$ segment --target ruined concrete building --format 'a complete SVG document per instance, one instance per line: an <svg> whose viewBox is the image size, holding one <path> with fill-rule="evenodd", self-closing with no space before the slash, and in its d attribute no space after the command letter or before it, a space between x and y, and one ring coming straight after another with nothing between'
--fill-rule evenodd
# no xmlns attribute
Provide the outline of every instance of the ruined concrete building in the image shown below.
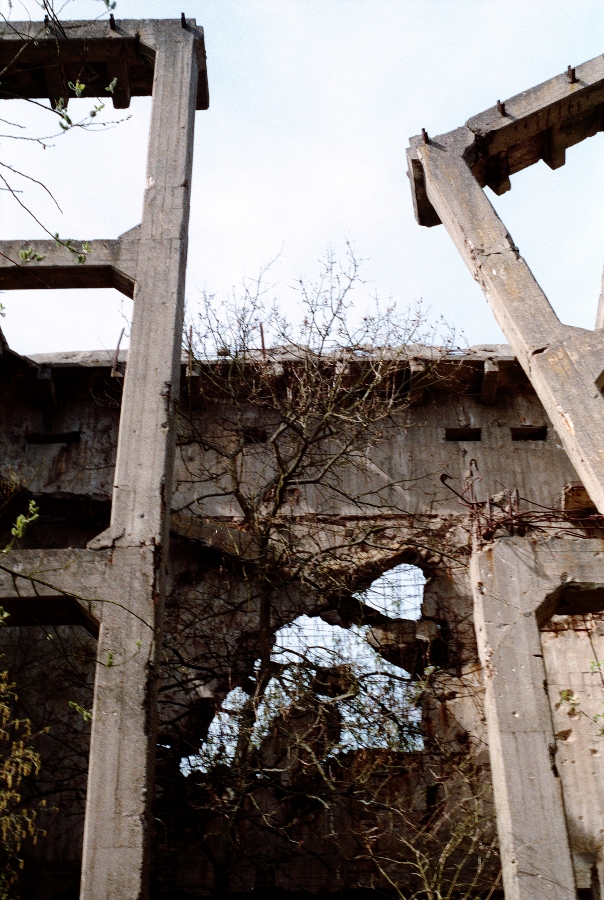
<svg viewBox="0 0 604 900"><path fill-rule="evenodd" d="M40 819L48 836L24 850L23 897L106 898L213 896L356 896L419 889L413 854L434 837L439 848L463 826L476 843L452 850L453 865L467 852L482 873L473 896L496 896L498 863L487 828L472 817L479 784L481 815L487 820L492 788L506 899L599 897L604 885L601 710L604 627L602 394L601 333L561 326L481 189L507 190L512 173L542 158L553 167L563 163L565 149L604 126L604 69L600 58L506 102L445 137L413 139L408 158L419 224L445 224L484 290L512 346L475 346L463 354L408 346L379 397L395 391L401 402L345 460L327 491L313 478L283 503L278 524L279 569L263 570L258 541L215 467L221 454L232 455L233 397L208 394L208 376L227 360L183 361L180 350L194 113L208 104L202 30L185 17L177 22L66 23L67 38L38 23L14 24L0 32L4 95L59 98L83 58L97 78L118 78L117 106L128 106L130 94L154 93L149 162L142 225L118 239L96 242L83 267L54 242L3 242L0 264L0 289L112 285L135 298L129 354L72 353L23 358L1 343L3 540L30 497L37 499L41 517L0 565L0 603L9 616L0 638L23 713L43 730L43 770L31 790L49 799ZM348 630L355 625L376 654L416 683L422 740L402 749L353 747L333 754L344 726L333 701L358 694L347 666L317 667L296 709L283 705L245 763L253 782L262 768L276 777L254 793L234 856L225 851L223 806L236 787L227 761L213 766L213 779L183 771L183 760L197 755L222 705L234 689L252 697L259 662L277 632L303 616ZM237 411L242 484L263 477L279 422L260 400ZM420 568L426 580L418 617L375 610L362 592L380 575L403 564ZM299 361L268 351L249 363L250 381L262 370L278 395ZM372 356L325 363L328 378L356 388L348 373L372 369ZM292 563L292 548L306 557L302 570ZM73 711L93 711L91 726Z"/></svg>

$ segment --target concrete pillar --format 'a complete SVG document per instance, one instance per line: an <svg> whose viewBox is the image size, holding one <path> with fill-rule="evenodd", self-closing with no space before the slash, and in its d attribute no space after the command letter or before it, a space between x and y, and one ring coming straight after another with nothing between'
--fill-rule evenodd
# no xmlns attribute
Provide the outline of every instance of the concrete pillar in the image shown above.
<svg viewBox="0 0 604 900"><path fill-rule="evenodd" d="M576 891L561 780L556 763L556 747L539 625L555 613L560 596L589 597L602 581L603 542L594 540L540 540L525 538L510 538L497 541L474 554L471 565L477 640L483 671L488 739L506 900L576 900Z"/></svg>
<svg viewBox="0 0 604 900"><path fill-rule="evenodd" d="M156 733L156 675L161 639L174 448L174 405L178 395L194 125L198 75L194 35L185 28L157 30L153 100L145 197L139 248L131 342L124 388L110 529L91 544L92 549L111 549L100 632L88 781L81 893L82 900L131 900L147 897Z"/></svg>

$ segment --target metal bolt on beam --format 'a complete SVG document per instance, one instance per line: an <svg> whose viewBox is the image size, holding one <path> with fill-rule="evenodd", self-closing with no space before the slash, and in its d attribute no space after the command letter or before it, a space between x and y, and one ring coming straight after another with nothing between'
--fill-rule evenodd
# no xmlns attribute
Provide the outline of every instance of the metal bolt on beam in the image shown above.
<svg viewBox="0 0 604 900"><path fill-rule="evenodd" d="M575 68L569 65L567 69L567 73L566 73L568 81L572 84L576 83L577 79L576 78Z"/></svg>
<svg viewBox="0 0 604 900"><path fill-rule="evenodd" d="M426 145L430 143L430 140L427 132L423 127L422 129L422 135L423 143Z"/></svg>
<svg viewBox="0 0 604 900"><path fill-rule="evenodd" d="M501 102L499 99L497 102L497 107L498 111L501 116L505 116L506 114L505 107L505 103Z"/></svg>

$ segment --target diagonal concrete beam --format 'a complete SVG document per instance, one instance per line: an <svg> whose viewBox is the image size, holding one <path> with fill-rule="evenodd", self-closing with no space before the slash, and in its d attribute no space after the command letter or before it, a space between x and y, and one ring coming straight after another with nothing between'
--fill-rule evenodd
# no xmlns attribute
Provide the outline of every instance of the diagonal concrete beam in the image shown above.
<svg viewBox="0 0 604 900"><path fill-rule="evenodd" d="M480 184L486 183L490 153L507 152L514 162L505 175L543 157L553 126L571 145L604 125L604 63L601 58L576 69L577 76L584 80L564 103L560 96L572 86L560 76L535 90L505 103L506 115L494 124L490 110L458 130L433 138L413 138L408 152L416 209L421 215L443 222L471 273L480 284L496 318L549 415L567 453L599 511L604 513L604 399L600 391L604 384L604 343L602 333L562 325Z"/></svg>

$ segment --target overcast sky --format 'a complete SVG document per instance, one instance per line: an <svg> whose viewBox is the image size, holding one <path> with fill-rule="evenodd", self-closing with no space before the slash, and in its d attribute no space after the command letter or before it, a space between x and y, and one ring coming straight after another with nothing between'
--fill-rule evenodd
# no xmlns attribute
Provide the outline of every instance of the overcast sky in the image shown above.
<svg viewBox="0 0 604 900"><path fill-rule="evenodd" d="M420 300L463 332L469 344L503 340L479 288L471 278L443 227L425 229L414 223L404 149L423 126L432 135L455 128L483 109L604 51L604 5L601 0L277 0L117 0L116 18L193 16L205 28L211 107L197 118L187 297L193 306L201 288L222 294L280 254L271 276L285 309L297 303L291 285L298 275L313 276L328 244L341 254L348 239L365 262L366 293L394 299L401 308ZM565 167L553 172L542 163L512 177L512 191L493 202L563 322L593 328L604 260L603 134L569 150ZM3 138L0 159L45 182L61 206L60 214L41 190L21 184L22 198L51 231L73 238L115 237L140 221L150 100L134 99L126 121L97 133L70 133L47 148ZM8 313L1 323L11 346L23 353L70 349L114 348L130 306L115 291L7 292L0 298ZM40 229L5 191L0 192L0 238L43 237ZM99 0L74 0L64 13L70 18L87 18L103 12ZM0 117L36 125L31 107L4 101ZM57 129L49 114L38 123L41 134ZM13 19L35 4L14 1ZM90 100L73 102L69 112L89 111Z"/></svg>

